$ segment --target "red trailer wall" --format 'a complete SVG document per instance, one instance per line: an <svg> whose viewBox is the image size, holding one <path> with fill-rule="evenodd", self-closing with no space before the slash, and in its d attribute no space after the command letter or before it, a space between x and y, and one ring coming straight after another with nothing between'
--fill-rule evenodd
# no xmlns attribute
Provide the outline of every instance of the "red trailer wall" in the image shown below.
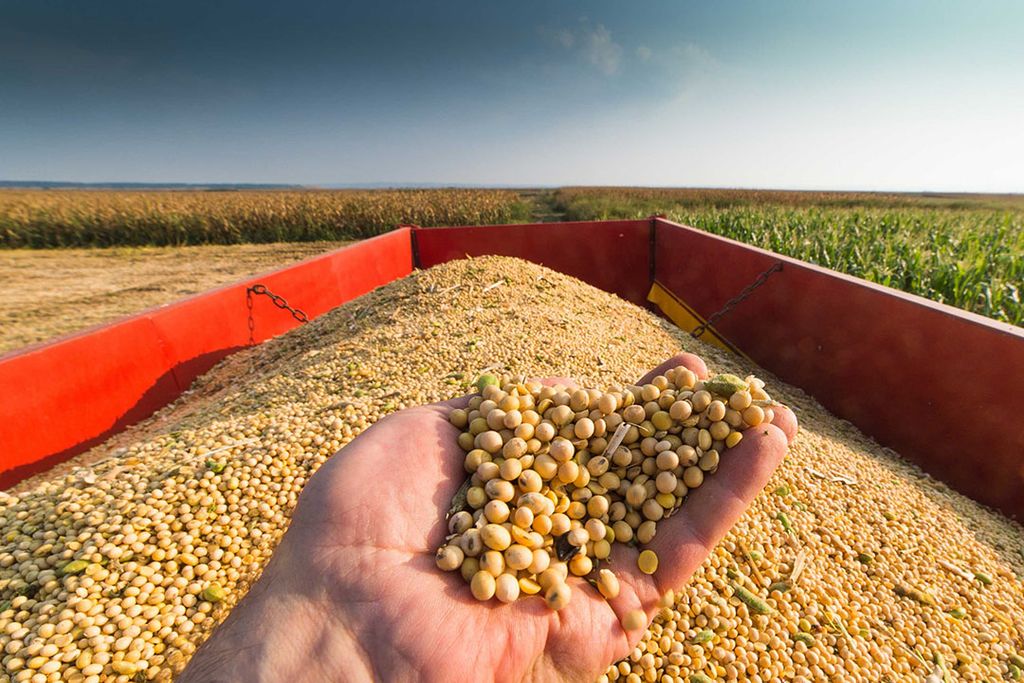
<svg viewBox="0 0 1024 683"><path fill-rule="evenodd" d="M523 258L575 277L641 306L645 306L651 275L651 220L575 222L472 227L420 228L414 230L415 249L418 255L417 265L425 268L454 259L491 254Z"/></svg>
<svg viewBox="0 0 1024 683"><path fill-rule="evenodd" d="M967 495L1018 517L1024 517L1024 419L1024 391L1019 383L1024 376L1024 330L934 302L656 218L656 254L672 256L656 260L655 278L706 318L774 263L781 260L784 267L714 327L754 360L788 382L800 386L833 412Z"/></svg>
<svg viewBox="0 0 1024 683"><path fill-rule="evenodd" d="M313 317L412 271L410 229L401 229L257 277L150 310L122 320L0 357L0 490L89 448L174 400L200 375L226 356L250 344L245 289L258 281ZM286 311L276 308L267 297L253 297L254 342L259 343L299 324Z"/></svg>

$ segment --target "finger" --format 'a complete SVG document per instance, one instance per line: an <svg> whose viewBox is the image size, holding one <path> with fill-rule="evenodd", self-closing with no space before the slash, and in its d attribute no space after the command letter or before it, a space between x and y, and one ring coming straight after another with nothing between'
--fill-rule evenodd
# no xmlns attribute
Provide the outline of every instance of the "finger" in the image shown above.
<svg viewBox="0 0 1024 683"><path fill-rule="evenodd" d="M559 377L535 378L531 380L541 383L542 385L552 387L561 386L567 389L577 389L577 384L575 379L558 376Z"/></svg>
<svg viewBox="0 0 1024 683"><path fill-rule="evenodd" d="M429 404L425 407L444 409L446 410L445 415L447 418L448 411L458 408L466 408L468 405L471 398L477 394L468 394L466 395L435 403Z"/></svg>
<svg viewBox="0 0 1024 683"><path fill-rule="evenodd" d="M763 425L744 431L744 439L735 447L725 452L718 470L706 477L702 485L689 493L682 506L670 519L659 522L656 537L646 546L659 556L659 567L653 578L659 593L678 588L685 584L725 534L732 528L763 488L784 457L787 449L787 435L775 425Z"/></svg>
<svg viewBox="0 0 1024 683"><path fill-rule="evenodd" d="M681 366L685 366L702 379L708 377L708 370L706 364L699 356L689 353L679 353L660 364L641 378L638 382L639 385L647 384L655 377L664 373L668 370Z"/></svg>
<svg viewBox="0 0 1024 683"><path fill-rule="evenodd" d="M612 552L607 564L602 563L602 568L607 568L614 572L620 583L620 594L608 602L624 631L623 622L627 613L637 609L643 610L648 615L648 621L638 631L642 632L646 628L657 609L657 604L661 596L657 583L652 577L639 571L637 564L640 551L636 548L625 544L615 543L612 548ZM634 641L636 638L636 631L626 631Z"/></svg>
<svg viewBox="0 0 1024 683"><path fill-rule="evenodd" d="M780 405L771 406L775 416L771 423L783 431L787 438L787 442L791 444L797 435L798 427L798 422L796 417L792 410L786 406Z"/></svg>

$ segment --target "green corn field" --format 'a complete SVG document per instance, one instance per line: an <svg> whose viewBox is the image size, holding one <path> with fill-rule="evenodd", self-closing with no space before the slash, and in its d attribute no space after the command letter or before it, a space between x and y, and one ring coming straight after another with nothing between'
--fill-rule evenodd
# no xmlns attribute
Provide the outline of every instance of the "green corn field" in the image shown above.
<svg viewBox="0 0 1024 683"><path fill-rule="evenodd" d="M933 196L813 193L585 188L557 190L550 202L568 220L592 220L608 218L634 218L663 213L669 219L736 240L1017 325L1024 325L1024 197Z"/></svg>

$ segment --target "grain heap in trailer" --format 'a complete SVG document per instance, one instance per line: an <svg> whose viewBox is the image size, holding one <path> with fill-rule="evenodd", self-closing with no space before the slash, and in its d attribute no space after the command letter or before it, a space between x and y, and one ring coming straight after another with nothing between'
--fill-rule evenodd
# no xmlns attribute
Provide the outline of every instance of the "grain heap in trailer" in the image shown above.
<svg viewBox="0 0 1024 683"><path fill-rule="evenodd" d="M685 420L716 402L742 416L763 390L795 411L801 430L766 490L687 583L666 597L638 646L601 680L1018 680L1024 667L1024 540L1017 522L1024 506L1024 391L1024 336L1021 329L655 218L645 220L425 229L405 227L297 265L0 358L1 497L0 620L3 671L13 681L170 680L243 595L269 559L306 481L326 459L382 416L403 408L463 395L483 376L475 410L525 377L572 376L589 386L618 387L595 432L595 420L551 403L538 413L597 452L615 437L615 426L634 424L636 454L647 438L673 446L637 456L667 463L624 479L631 463L575 463L571 454L525 468L567 483L614 474L624 493L603 487L622 515L597 503L569 552L573 575L591 575L602 596L619 590L600 538L651 540L654 520L679 507L679 492L701 485L677 454L711 445L687 442ZM439 549L438 566L463 573L474 596L506 600L541 592L555 610L567 596L550 586L566 584L517 550L501 559L525 576L479 571L495 558L465 552L482 539L461 538ZM714 377L729 375L745 383L697 398L706 385L675 369L641 388L627 385L679 350L702 355ZM504 443L478 444L468 415L451 416L467 435L467 470L507 468ZM497 477L481 499L461 501L448 523L462 537L487 504L511 499ZM539 407L551 394L527 382L515 403ZM486 546L517 546L494 526ZM757 416L714 436L725 445ZM713 478L717 459L688 464ZM551 511L533 498L530 521ZM643 554L641 569L657 570L656 559ZM656 408L630 418L645 401Z"/></svg>

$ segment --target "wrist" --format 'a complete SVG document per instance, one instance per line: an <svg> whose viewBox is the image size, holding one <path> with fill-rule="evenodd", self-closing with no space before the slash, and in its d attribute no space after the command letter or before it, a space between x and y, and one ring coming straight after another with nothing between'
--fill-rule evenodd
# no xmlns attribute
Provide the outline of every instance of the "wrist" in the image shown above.
<svg viewBox="0 0 1024 683"><path fill-rule="evenodd" d="M338 672L346 672L344 679L351 681L370 681L374 678L371 664L343 610L329 601L318 581L303 578L302 570L295 572L283 542L261 577L225 621L198 650L179 680L184 682L195 681L234 682L316 681L337 679Z"/></svg>

